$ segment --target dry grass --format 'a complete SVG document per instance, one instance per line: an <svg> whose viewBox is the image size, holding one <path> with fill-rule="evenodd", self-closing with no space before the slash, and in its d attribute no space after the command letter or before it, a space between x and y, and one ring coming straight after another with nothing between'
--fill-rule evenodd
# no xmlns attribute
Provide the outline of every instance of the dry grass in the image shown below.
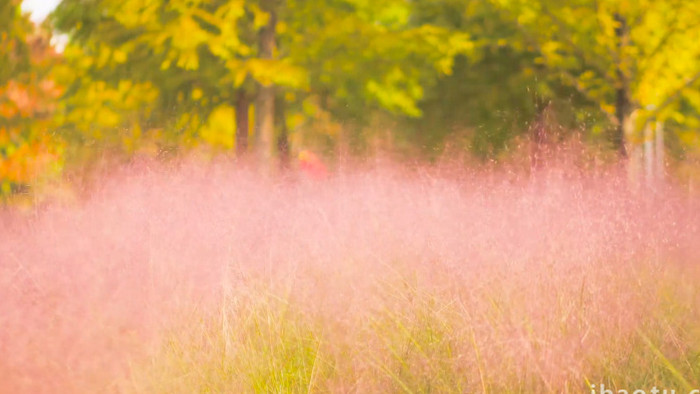
<svg viewBox="0 0 700 394"><path fill-rule="evenodd" d="M142 165L116 174L81 204L46 206L29 219L6 212L0 232L0 348L5 356L0 360L1 392L136 392L140 393L247 392L590 392L590 384L622 389L695 388L700 386L699 270L700 206L669 187L652 191L629 191L615 174L575 175L562 169L543 172L535 181L497 172L416 168L402 171L388 166L336 175L324 181L260 178L256 173L220 163L204 167L187 164L176 169Z"/></svg>

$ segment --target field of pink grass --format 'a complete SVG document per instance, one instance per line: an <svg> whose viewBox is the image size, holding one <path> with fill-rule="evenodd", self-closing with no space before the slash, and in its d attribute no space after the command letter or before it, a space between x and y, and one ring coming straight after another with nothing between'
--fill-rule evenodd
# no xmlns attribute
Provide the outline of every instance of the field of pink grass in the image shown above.
<svg viewBox="0 0 700 394"><path fill-rule="evenodd" d="M630 188L625 178L608 171L587 174L563 169L542 170L536 177L517 176L506 171L378 165L331 174L325 180L266 176L231 163L163 165L139 164L117 171L75 202L46 204L21 213L8 208L0 214L0 393L389 392L590 392L601 386L627 390L659 388L686 390L700 387L700 203L669 186L652 189Z"/></svg>

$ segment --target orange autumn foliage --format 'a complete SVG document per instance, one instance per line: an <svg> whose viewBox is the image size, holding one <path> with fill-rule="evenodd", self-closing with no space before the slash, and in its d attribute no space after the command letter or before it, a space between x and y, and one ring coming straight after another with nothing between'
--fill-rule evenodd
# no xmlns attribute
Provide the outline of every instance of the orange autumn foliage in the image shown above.
<svg viewBox="0 0 700 394"><path fill-rule="evenodd" d="M3 33L1 39L5 49L0 49L0 56L8 65L9 73L0 77L0 195L6 195L16 190L26 189L36 178L54 168L60 157L60 143L51 133L53 117L57 101L62 93L62 88L55 83L51 76L51 67L60 58L51 46L49 34L35 27L24 35L16 31L14 36Z"/></svg>

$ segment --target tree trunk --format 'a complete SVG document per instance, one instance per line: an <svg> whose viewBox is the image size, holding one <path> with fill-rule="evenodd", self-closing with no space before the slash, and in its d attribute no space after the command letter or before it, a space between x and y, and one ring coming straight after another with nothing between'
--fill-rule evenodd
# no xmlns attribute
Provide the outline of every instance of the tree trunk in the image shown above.
<svg viewBox="0 0 700 394"><path fill-rule="evenodd" d="M652 128L651 124L647 124L646 128L644 130L644 140L643 144L644 148L643 153L645 173L645 178L647 185L652 185L655 181L655 175L656 175L654 170L655 162L654 155L655 157L654 146L654 132Z"/></svg>
<svg viewBox="0 0 700 394"><path fill-rule="evenodd" d="M548 125L547 118L549 110L549 104L537 97L535 100L536 113L537 112L534 124L531 127L532 139L531 141L530 156L531 171L534 172L543 167L546 153L546 147L548 138L547 133L547 129Z"/></svg>
<svg viewBox="0 0 700 394"><path fill-rule="evenodd" d="M241 90L238 94L235 110L236 114L236 128L235 137L236 153L237 157L240 157L246 153L248 148L249 122L249 107L250 101L245 91Z"/></svg>
<svg viewBox="0 0 700 394"><path fill-rule="evenodd" d="M619 14L615 14L615 19L618 23L615 32L617 40L617 53L618 57L616 67L617 80L616 93L616 104L615 108L617 123L612 139L613 146L619 153L622 158L626 159L628 155L625 143L625 133L630 113L630 103L628 89L628 84L623 70L622 61L622 49L628 39L628 31L625 18Z"/></svg>
<svg viewBox="0 0 700 394"><path fill-rule="evenodd" d="M274 108L275 92L274 85L266 85L259 84L255 107L255 127L257 146L257 150L261 160L266 164L271 163L272 150L274 135ZM267 0L262 2L263 10L269 13L270 17L267 25L260 31L259 54L260 59L273 59L275 48L275 33L276 23L275 0Z"/></svg>
<svg viewBox="0 0 700 394"><path fill-rule="evenodd" d="M664 127L663 123L657 120L655 130L655 142L656 160L657 180L663 181L665 177L665 154L664 131Z"/></svg>
<svg viewBox="0 0 700 394"><path fill-rule="evenodd" d="M290 151L286 118L284 98L280 97L275 107L276 109L277 120L276 121L278 125L280 125L279 133L277 139L277 151L279 160L280 168L284 170L288 169L290 165Z"/></svg>
<svg viewBox="0 0 700 394"><path fill-rule="evenodd" d="M628 156L626 145L626 139L625 137L630 117L628 93L626 87L621 87L616 89L616 115L617 123L612 140L614 148L618 151L620 156L625 160ZM622 75L619 71L617 75Z"/></svg>

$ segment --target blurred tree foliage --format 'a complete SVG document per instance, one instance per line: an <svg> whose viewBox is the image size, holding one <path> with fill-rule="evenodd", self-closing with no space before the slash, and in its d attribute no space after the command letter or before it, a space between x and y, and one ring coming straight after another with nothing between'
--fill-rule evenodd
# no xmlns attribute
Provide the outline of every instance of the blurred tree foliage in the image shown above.
<svg viewBox="0 0 700 394"><path fill-rule="evenodd" d="M17 1L5 1L0 4L0 196L6 196L14 192L24 192L44 174L54 172L60 168L61 146L52 134L52 117L61 89L52 78L50 73L53 65L57 64L58 58L49 43L50 34L44 30L37 28L22 14Z"/></svg>
<svg viewBox="0 0 700 394"><path fill-rule="evenodd" d="M637 1L615 0L579 0L571 2L548 0L492 0L492 3L517 30L511 41L512 47L525 48L536 55L534 62L559 78L561 82L574 88L603 114L607 116L612 129L610 140L622 157L627 156L627 139L638 142L645 127L651 122L673 119L679 124L698 129L697 111L700 107L700 103L697 99L700 75L700 46L696 45L700 37L700 3L674 0L643 0Z"/></svg>
<svg viewBox="0 0 700 394"><path fill-rule="evenodd" d="M61 145L48 131L57 131L65 142L66 157L87 160L106 149L129 156L139 151L154 154L200 146L245 155L253 151L268 161L275 156L288 161L289 153L313 146L331 150L360 149L382 139L407 152L436 155L446 146L486 157L507 155L514 137L525 136L540 144L543 129L557 124L559 134L578 129L589 141L605 141L623 157L642 140L643 129L658 122L667 125L670 151L681 152L697 144L700 107L700 18L700 3L674 0L578 0L571 2L534 0L63 0L47 24L68 40L59 57L48 45L49 34L34 27L19 11L17 2L5 2L0 6L1 60L0 79L0 147L3 190L18 188L58 155Z"/></svg>
<svg viewBox="0 0 700 394"><path fill-rule="evenodd" d="M207 142L229 149L237 140L240 154L247 146L247 122L235 122L250 113L249 103L259 103L260 96L274 88L278 111L255 104L252 119L257 121L281 111L275 133L321 123L320 129L333 136L340 122L364 123L377 110L416 117L422 114L416 103L422 98L424 82L450 72L455 55L469 52L472 46L468 34L430 25L413 26L410 22L411 4L400 0L365 1L355 0L333 1L191 1L100 0L96 1L64 0L53 15L55 27L68 34L71 40L64 53L70 73L66 72L68 88L66 129L91 138L121 140L132 146L132 139L157 130L163 138L181 144ZM260 150L269 153L275 144L272 137L257 138ZM271 53L262 43L273 39ZM271 37L264 34L275 20Z"/></svg>
<svg viewBox="0 0 700 394"><path fill-rule="evenodd" d="M556 122L565 128L572 129L589 128L595 121L595 113L587 102L578 93L535 62L536 54L516 43L519 34L517 26L507 20L499 9L487 3L474 1L450 0L420 0L416 2L413 24L430 24L444 27L452 31L469 32L474 48L469 57L461 56L456 59L452 74L437 79L435 83L426 88L426 93L420 104L424 116L418 119L405 122L405 143L410 144L420 141L420 145L438 154L446 143L460 150L466 149L482 157L494 157L504 153L513 137L528 133L546 109L556 109Z"/></svg>

